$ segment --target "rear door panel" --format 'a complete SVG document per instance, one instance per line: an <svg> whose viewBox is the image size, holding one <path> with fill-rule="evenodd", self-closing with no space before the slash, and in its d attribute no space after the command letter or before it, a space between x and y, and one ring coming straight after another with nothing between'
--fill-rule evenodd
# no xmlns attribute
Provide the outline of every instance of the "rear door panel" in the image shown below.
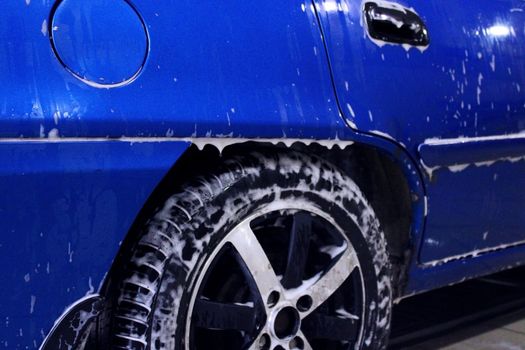
<svg viewBox="0 0 525 350"><path fill-rule="evenodd" d="M322 23L335 81L336 90L343 113L349 124L357 129L391 138L404 145L414 158L420 158L427 146L433 149L432 165L421 169L426 175L428 199L428 212L425 237L420 257L422 262L428 262L519 242L525 239L525 218L523 214L525 165L519 155L525 155L523 143L511 144L510 153L514 156L512 163L505 152L492 152L495 148L501 150L501 142L507 135L520 133L525 127L525 63L524 2L508 0L427 1L417 0L399 2L407 8L412 8L425 21L430 37L430 45L424 50L389 44L382 45L372 42L366 34L362 16L363 3L348 0L338 1L319 1L315 3ZM464 143L464 138L481 138L474 142ZM450 164L450 159L456 159L457 163ZM450 149L449 143L459 146ZM435 139L448 139L439 143Z"/></svg>

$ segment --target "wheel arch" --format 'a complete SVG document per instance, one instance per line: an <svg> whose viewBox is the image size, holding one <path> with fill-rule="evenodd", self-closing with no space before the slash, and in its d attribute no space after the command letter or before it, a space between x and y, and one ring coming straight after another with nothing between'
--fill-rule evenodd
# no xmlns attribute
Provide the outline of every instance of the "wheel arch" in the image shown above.
<svg viewBox="0 0 525 350"><path fill-rule="evenodd" d="M193 143L177 161L158 186L146 203L126 237L102 287L100 294L105 297L106 307L99 318L97 331L92 336L93 341L100 344L101 339L107 340L112 308L118 286L112 277L118 276L123 265L131 255L133 244L137 240L140 229L151 215L156 211L158 203L162 203L174 191L188 181L219 166L223 156L247 154L254 151L263 152L286 152L294 150L317 156L327 160L340 169L355 181L375 211L385 232L389 252L394 270L394 298L401 298L407 281L407 274L414 256L417 238L414 232L414 222L418 206L425 199L415 194L421 189L414 188L414 184L419 184L417 175L410 166L406 167L407 159L401 160L392 153L375 146L358 142L335 142L331 143L277 140L275 142L267 140L261 141L240 140L220 147L211 143ZM410 179L407 175L407 171L417 177Z"/></svg>
<svg viewBox="0 0 525 350"><path fill-rule="evenodd" d="M311 142L297 141L292 143L261 141L246 141L229 144L222 149L210 143L197 146L195 143L187 149L157 187L146 203L122 245L119 254L114 263L105 287L111 282L111 276L121 262L125 260L133 243L137 238L138 229L156 209L158 203L162 203L164 199L177 188L195 177L219 166L223 155L241 155L255 151L264 152L286 152L290 149L303 152L317 156L327 160L342 170L354 180L363 192L378 216L387 238L391 255L397 263L407 264L410 253L413 249L413 238L410 233L414 217L413 208L413 202L421 199L414 195L414 191L401 165L392 155L376 147L362 143L342 142L346 146L340 147L336 144L330 147L319 142Z"/></svg>

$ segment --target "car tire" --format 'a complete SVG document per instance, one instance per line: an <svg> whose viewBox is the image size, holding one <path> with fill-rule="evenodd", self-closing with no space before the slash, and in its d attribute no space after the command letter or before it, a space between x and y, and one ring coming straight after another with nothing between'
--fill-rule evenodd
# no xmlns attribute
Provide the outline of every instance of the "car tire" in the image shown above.
<svg viewBox="0 0 525 350"><path fill-rule="evenodd" d="M113 348L118 349L335 349L386 349L391 313L391 270L384 236L373 210L350 177L320 158L291 151L275 154L254 153L226 159L221 169L197 179L169 198L162 207L146 225L121 278L121 287L113 317Z"/></svg>

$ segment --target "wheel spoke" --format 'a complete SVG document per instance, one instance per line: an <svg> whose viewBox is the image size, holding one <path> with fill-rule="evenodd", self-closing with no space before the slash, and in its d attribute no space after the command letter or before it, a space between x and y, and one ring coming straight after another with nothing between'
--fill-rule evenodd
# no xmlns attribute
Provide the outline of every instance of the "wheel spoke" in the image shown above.
<svg viewBox="0 0 525 350"><path fill-rule="evenodd" d="M305 285L306 288L298 288L289 292L296 300L303 295L309 295L312 299L312 306L301 315L304 317L309 314L328 299L344 282L350 275L354 269L358 266L358 262L356 252L348 246L332 267L323 275L319 279L311 281L306 281L303 283L311 283L311 285Z"/></svg>
<svg viewBox="0 0 525 350"><path fill-rule="evenodd" d="M302 330L312 338L315 339L324 339L346 341L350 341L354 339L354 327L357 322L355 319L317 314L313 314L302 321Z"/></svg>
<svg viewBox="0 0 525 350"><path fill-rule="evenodd" d="M270 293L275 290L281 291L281 284L275 273L267 256L249 225L249 221L239 226L231 232L227 239L234 247L250 273L264 302L266 301Z"/></svg>
<svg viewBox="0 0 525 350"><path fill-rule="evenodd" d="M286 270L281 282L284 288L294 288L301 285L309 249L311 233L311 215L306 212L298 212L293 217L293 223L291 233Z"/></svg>
<svg viewBox="0 0 525 350"><path fill-rule="evenodd" d="M199 299L195 304L193 315L193 321L196 326L211 329L221 329L225 330L230 329L249 331L253 331L256 325L255 314L255 309L249 306L230 303L225 303L210 301L209 300Z"/></svg>

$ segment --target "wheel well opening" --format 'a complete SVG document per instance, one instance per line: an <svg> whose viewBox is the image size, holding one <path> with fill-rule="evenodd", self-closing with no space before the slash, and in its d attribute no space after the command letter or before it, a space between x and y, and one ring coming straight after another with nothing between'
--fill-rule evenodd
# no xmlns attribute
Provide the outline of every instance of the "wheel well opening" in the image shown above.
<svg viewBox="0 0 525 350"><path fill-rule="evenodd" d="M234 144L225 148L222 154L229 155L247 153L254 151L265 152L284 152L291 149L320 157L328 161L340 169L354 180L376 212L387 238L390 253L395 262L405 260L406 251L410 248L410 230L412 219L412 203L410 189L402 169L390 155L376 148L363 144L355 143L343 148L336 146L330 148L313 142L309 144L298 142L288 145L281 143L273 144L252 142ZM212 146L206 146L201 152L194 146L188 151L194 154L200 152L202 156L208 157L204 164L218 164L220 160L220 153Z"/></svg>
<svg viewBox="0 0 525 350"><path fill-rule="evenodd" d="M100 344L102 338L107 340L112 311L119 286L115 283L123 267L129 259L134 245L145 223L168 197L185 184L199 176L219 167L223 157L246 154L254 151L263 152L286 152L291 149L320 157L328 161L350 176L357 184L376 213L385 233L388 245L388 249L394 269L394 292L401 291L404 283L404 274L411 250L410 230L412 219L412 204L409 186L401 168L388 154L368 145L355 143L342 148L336 145L330 149L314 142L307 144L296 142L290 145L279 142L275 144L249 141L226 146L221 153L214 145L207 145L201 148L192 145L177 162L157 187L140 213L123 243L101 291L106 298L106 309L97 322L98 326L90 339L97 339L93 344Z"/></svg>
<svg viewBox="0 0 525 350"><path fill-rule="evenodd" d="M328 161L343 171L355 181L373 208L378 217L386 236L392 261L395 265L406 264L407 254L411 249L410 230L412 219L412 204L410 188L401 168L391 156L380 150L365 144L355 143L343 148L335 146L330 149L325 146L313 142L307 145L298 141L290 145L279 143L274 144L249 141L226 146L221 153L214 145L207 145L199 149L194 144L187 150L161 182L147 202L122 245L120 253L113 268L118 269L119 262L125 260L143 224L176 189L200 175L205 174L218 167L222 158L232 155L241 155L255 151L264 152L284 152L291 149L315 155Z"/></svg>
<svg viewBox="0 0 525 350"><path fill-rule="evenodd" d="M246 154L254 151L263 152L285 152L290 149L318 156L328 161L343 171L355 181L373 208L380 221L388 243L389 253L395 268L394 275L402 279L403 270L408 261L411 250L410 230L412 219L412 205L411 192L405 176L400 166L389 154L374 147L359 143L354 143L343 148L336 145L331 148L315 142L308 143L296 142L290 145L280 142L273 144L266 142L247 141L247 142L231 144L220 151L214 146L209 144L199 149L194 144L189 148L159 186L149 202L149 208L154 209L160 204L178 187L182 186L195 177L206 173L218 167L223 157ZM146 214L151 215L150 209Z"/></svg>

